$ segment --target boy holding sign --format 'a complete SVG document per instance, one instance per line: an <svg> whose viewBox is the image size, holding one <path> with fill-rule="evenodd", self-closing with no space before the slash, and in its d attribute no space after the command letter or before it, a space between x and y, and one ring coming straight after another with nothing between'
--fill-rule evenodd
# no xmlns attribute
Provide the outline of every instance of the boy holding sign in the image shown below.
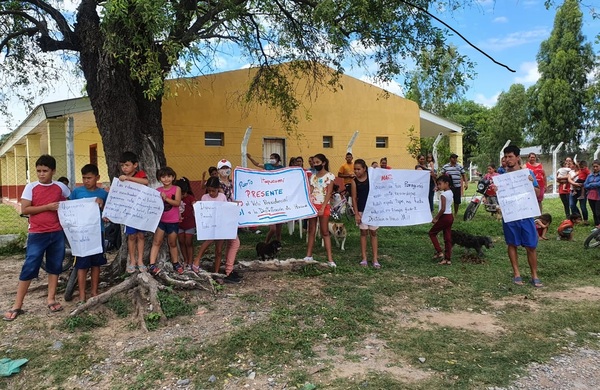
<svg viewBox="0 0 600 390"><path fill-rule="evenodd" d="M105 265L107 261L103 253L101 252L93 255L80 257L76 258L75 266L77 273L79 292L79 303L85 302L86 295L85 294L87 274L91 267L91 297L98 295L98 289L100 273L100 266ZM69 199L95 198L100 210L102 209L109 194L104 189L97 186L97 183L100 178L98 167L93 164L87 164L81 168L83 185L74 189ZM101 230L103 233L104 227L101 222Z"/></svg>

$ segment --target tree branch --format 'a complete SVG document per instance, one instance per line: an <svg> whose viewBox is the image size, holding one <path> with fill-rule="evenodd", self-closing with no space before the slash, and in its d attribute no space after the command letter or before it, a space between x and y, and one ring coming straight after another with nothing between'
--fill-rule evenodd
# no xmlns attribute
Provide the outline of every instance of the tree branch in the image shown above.
<svg viewBox="0 0 600 390"><path fill-rule="evenodd" d="M491 60L493 62L501 66L514 73L516 71L508 66L495 60L495 59L476 46L472 43L465 37L455 29L439 18L432 14L430 12L423 8L410 2L403 0L399 0L409 6L414 8L426 14L430 17L441 23L455 33L469 45Z"/></svg>
<svg viewBox="0 0 600 390"><path fill-rule="evenodd" d="M6 35L6 37L1 41L0 42L0 50L1 52L3 48L6 48L6 56L8 56L9 55L10 41L15 38L26 35L30 37L34 35L38 32L38 28L25 28L23 29L22 29Z"/></svg>
<svg viewBox="0 0 600 390"><path fill-rule="evenodd" d="M37 7L45 12L55 21L60 32L63 35L64 39L63 41L57 41L53 39L52 40L60 44L55 47L66 48L69 42L72 46L67 49L74 50L78 50L78 39L69 25L67 20L61 12L47 3L43 1L39 0L22 0L23 2L28 3Z"/></svg>

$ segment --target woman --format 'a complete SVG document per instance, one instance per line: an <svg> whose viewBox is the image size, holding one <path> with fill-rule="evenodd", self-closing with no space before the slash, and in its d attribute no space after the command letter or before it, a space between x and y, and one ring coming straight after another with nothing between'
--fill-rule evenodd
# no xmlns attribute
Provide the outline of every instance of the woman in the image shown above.
<svg viewBox="0 0 600 390"><path fill-rule="evenodd" d="M436 177L434 172L428 165L426 161L426 157L421 153L417 158L418 163L415 167L416 170L424 170L430 172L430 180L428 196L429 203L430 207L430 211L433 212L433 206L434 208L433 202L435 190L436 184L435 186L435 181Z"/></svg>
<svg viewBox="0 0 600 390"><path fill-rule="evenodd" d="M545 172L541 163L537 161L537 157L535 153L532 152L528 154L528 160L525 166L532 171L538 183L539 187L539 192L537 196L538 206L539 204L540 214L542 211L542 202L544 198L545 189L546 185L546 177Z"/></svg>
<svg viewBox="0 0 600 390"><path fill-rule="evenodd" d="M594 224L597 228L600 223L600 192L599 194L600 186L600 161L594 160L592 164L592 173L588 175L584 183L584 187L587 193L587 197L593 216Z"/></svg>
<svg viewBox="0 0 600 390"><path fill-rule="evenodd" d="M564 162L561 168L557 171L556 176L556 180L558 184L558 190L559 194L565 213L565 218L568 219L570 215L569 199L570 197L571 187L568 180L569 172L571 171L573 162L570 157L566 157Z"/></svg>

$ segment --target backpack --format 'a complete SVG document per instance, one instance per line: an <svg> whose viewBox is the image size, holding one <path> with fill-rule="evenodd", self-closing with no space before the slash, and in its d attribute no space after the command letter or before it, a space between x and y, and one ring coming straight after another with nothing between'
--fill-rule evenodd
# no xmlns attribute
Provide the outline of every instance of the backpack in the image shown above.
<svg viewBox="0 0 600 390"><path fill-rule="evenodd" d="M109 252L110 251L118 250L120 247L122 242L121 231L121 225L110 222L109 221L105 227L104 235L105 239L105 251Z"/></svg>

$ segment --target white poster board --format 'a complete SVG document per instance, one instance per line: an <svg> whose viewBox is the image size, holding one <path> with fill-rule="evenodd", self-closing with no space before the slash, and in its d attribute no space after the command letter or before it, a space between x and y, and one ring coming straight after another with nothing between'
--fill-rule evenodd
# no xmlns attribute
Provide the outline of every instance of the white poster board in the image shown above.
<svg viewBox="0 0 600 390"><path fill-rule="evenodd" d="M233 239L237 236L238 224L238 220L240 213L240 207L237 203L231 202L209 201L200 201L193 204L196 224L197 236L197 240L228 239Z"/></svg>
<svg viewBox="0 0 600 390"><path fill-rule="evenodd" d="M158 191L149 187L136 183L128 181L121 181L117 178L114 178L104 207L102 216L114 223L126 225L142 231L146 231L155 232L163 212L164 208L163 201Z"/></svg>
<svg viewBox="0 0 600 390"><path fill-rule="evenodd" d="M268 225L312 217L316 216L317 211L309 200L309 186L306 173L301 167L293 167L277 170L268 171L260 170L253 170L237 167L234 172L233 180L234 184L234 199L243 203L239 219L239 226Z"/></svg>
<svg viewBox="0 0 600 390"><path fill-rule="evenodd" d="M516 171L494 176L493 180L497 188L497 195L499 204L502 211L502 217L505 223L538 216L541 214L532 180L530 180L530 173L529 169L521 169Z"/></svg>
<svg viewBox="0 0 600 390"><path fill-rule="evenodd" d="M63 201L59 203L58 214L60 222L71 248L72 254L76 256L89 256L103 252L102 239L100 210L95 198L82 198L82 199Z"/></svg>
<svg viewBox="0 0 600 390"><path fill-rule="evenodd" d="M369 167L368 171L369 177L369 193L365 209L362 216L362 222L368 225L377 226L407 226L428 223L432 221L428 198L430 177L430 172L422 170L409 170L373 168Z"/></svg>

